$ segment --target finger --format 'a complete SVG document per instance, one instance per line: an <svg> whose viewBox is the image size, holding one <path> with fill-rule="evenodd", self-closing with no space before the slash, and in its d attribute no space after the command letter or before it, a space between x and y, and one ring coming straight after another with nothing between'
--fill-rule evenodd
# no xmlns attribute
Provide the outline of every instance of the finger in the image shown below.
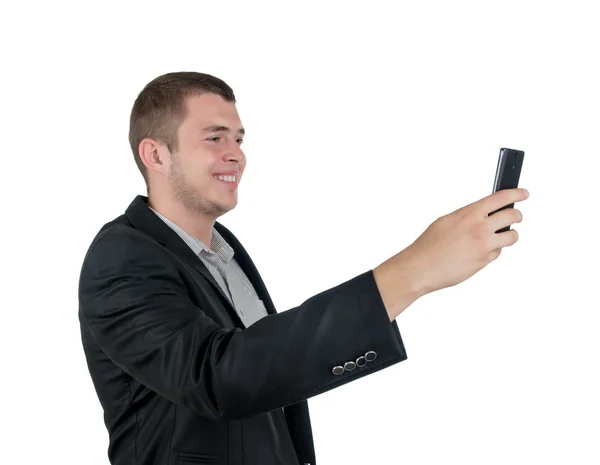
<svg viewBox="0 0 600 465"><path fill-rule="evenodd" d="M514 229L512 229L501 233L494 234L490 244L492 249L502 249L500 248L511 246L517 242L519 237L518 232Z"/></svg>
<svg viewBox="0 0 600 465"><path fill-rule="evenodd" d="M523 201L527 199L529 195L528 190L521 188L514 189L504 189L496 192L482 199L477 203L477 207L482 214L486 215L512 203Z"/></svg>
<svg viewBox="0 0 600 465"><path fill-rule="evenodd" d="M487 217L485 221L486 221L491 232L494 232L500 229L522 221L523 216L520 210L513 208L509 208L500 211L494 214Z"/></svg>

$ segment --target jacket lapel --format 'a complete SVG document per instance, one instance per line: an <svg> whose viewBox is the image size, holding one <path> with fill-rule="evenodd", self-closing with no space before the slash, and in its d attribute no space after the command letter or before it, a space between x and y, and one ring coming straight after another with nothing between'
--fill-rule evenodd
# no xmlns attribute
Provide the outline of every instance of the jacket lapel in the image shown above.
<svg viewBox="0 0 600 465"><path fill-rule="evenodd" d="M191 266L205 278L221 296L228 311L233 319L240 327L245 327L228 298L205 265L200 259L180 237L168 226L149 209L147 196L138 195L128 207L125 214L135 228L149 235L171 252ZM235 257L238 252L234 246Z"/></svg>

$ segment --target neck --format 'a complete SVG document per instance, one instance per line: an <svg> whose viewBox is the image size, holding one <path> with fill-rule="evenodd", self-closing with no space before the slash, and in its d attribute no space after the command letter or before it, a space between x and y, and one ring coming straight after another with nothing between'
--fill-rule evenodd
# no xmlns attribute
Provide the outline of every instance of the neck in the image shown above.
<svg viewBox="0 0 600 465"><path fill-rule="evenodd" d="M188 209L185 205L180 202L176 202L163 200L148 196L148 203L150 207L173 222L187 233L202 241L208 248L211 248L212 231L215 221L213 217L208 217L197 211Z"/></svg>

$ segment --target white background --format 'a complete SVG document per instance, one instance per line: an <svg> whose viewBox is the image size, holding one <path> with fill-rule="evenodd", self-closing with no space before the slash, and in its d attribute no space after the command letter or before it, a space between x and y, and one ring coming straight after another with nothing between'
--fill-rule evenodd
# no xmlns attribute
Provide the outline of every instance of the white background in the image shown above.
<svg viewBox="0 0 600 465"><path fill-rule="evenodd" d="M279 312L297 306L309 297L372 268L410 244L435 218L490 194L500 146L526 151L520 186L528 188L532 197L519 205L525 220L517 226L521 240L466 283L423 297L397 318L409 360L309 400L318 464L600 464L598 277L598 146L600 122L599 16L588 2L564 2L427 2L239 2L27 2L2 6L2 86L2 269L1 382L2 463L108 464L106 430L81 347L78 318L77 284L83 256L100 226L122 213L144 186L127 143L128 119L133 101L146 82L165 72L191 70L214 74L233 87L247 135L244 145L248 161L237 208L220 219L246 246L263 277ZM323 266L313 267L315 259L326 257Z"/></svg>

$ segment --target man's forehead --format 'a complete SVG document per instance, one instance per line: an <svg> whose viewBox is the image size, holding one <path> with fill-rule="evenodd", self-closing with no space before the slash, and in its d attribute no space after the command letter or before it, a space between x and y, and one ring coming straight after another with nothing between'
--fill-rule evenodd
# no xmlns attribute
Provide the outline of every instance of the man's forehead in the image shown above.
<svg viewBox="0 0 600 465"><path fill-rule="evenodd" d="M186 99L187 109L187 119L190 124L196 128L204 132L235 132L245 134L245 131L241 123L237 109L234 103L225 101L221 96L214 94L204 94L199 96L192 96ZM207 95L209 98L202 98Z"/></svg>
<svg viewBox="0 0 600 465"><path fill-rule="evenodd" d="M245 134L245 129L241 126L234 128L221 124L212 124L210 125L205 127L201 129L203 132L234 132L234 131L238 133Z"/></svg>

